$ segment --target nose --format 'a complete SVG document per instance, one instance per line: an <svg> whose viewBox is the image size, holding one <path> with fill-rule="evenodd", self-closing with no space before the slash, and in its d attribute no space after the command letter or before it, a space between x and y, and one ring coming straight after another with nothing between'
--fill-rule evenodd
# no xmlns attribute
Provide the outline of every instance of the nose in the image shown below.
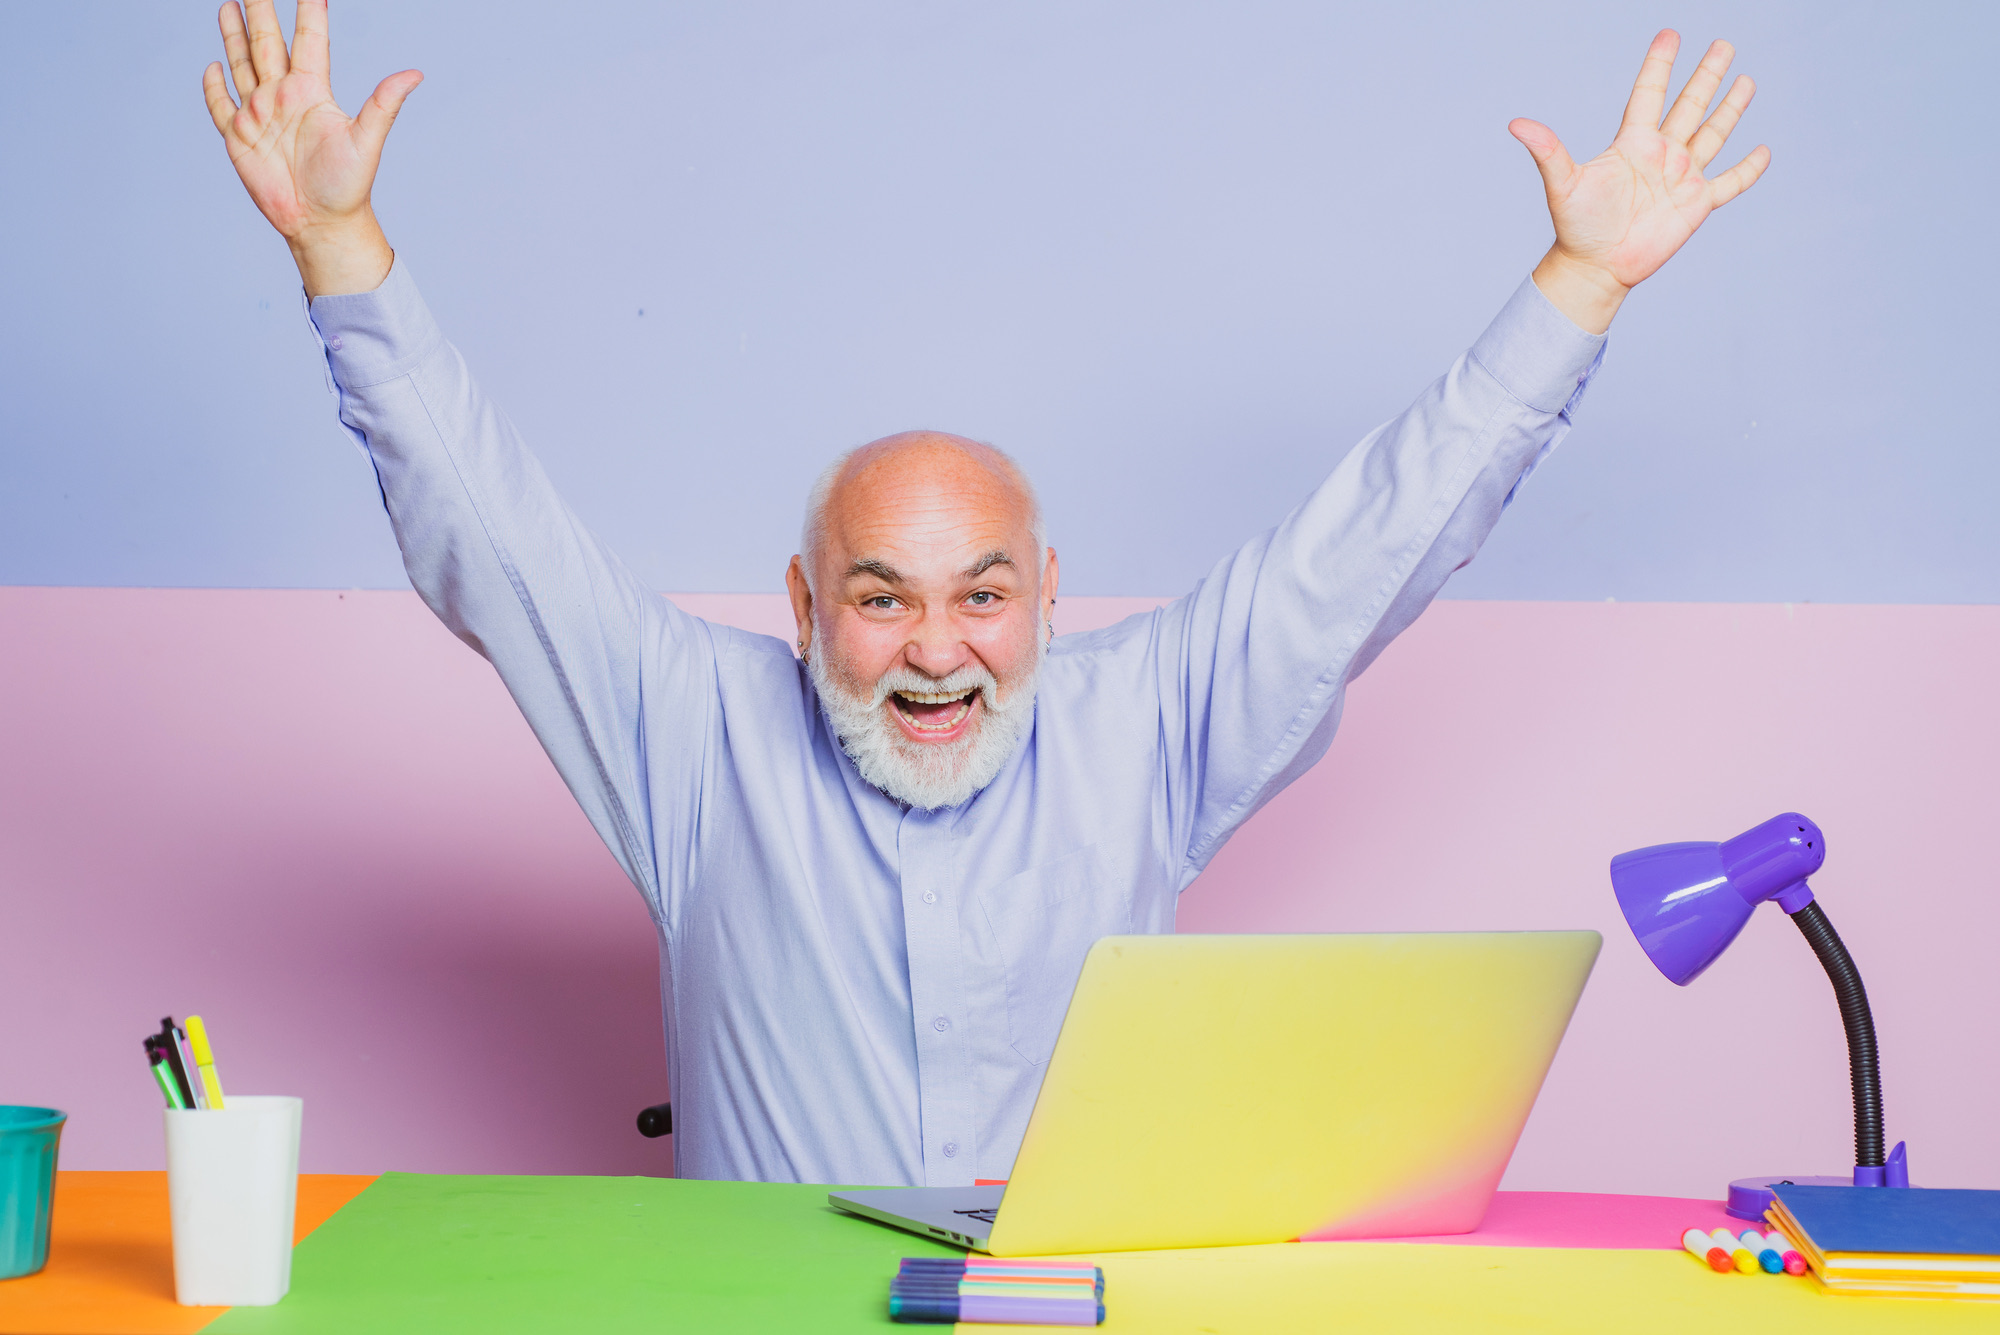
<svg viewBox="0 0 2000 1335"><path fill-rule="evenodd" d="M902 656L911 667L932 677L943 678L966 664L972 655L949 617L928 610L913 627Z"/></svg>

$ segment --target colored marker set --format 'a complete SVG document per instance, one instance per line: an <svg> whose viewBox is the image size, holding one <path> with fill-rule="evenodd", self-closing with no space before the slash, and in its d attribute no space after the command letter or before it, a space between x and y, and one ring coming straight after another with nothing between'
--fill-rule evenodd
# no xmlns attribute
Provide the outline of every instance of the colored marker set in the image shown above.
<svg viewBox="0 0 2000 1335"><path fill-rule="evenodd" d="M226 1104L205 1025L200 1016L190 1015L183 1030L170 1016L162 1019L160 1033L147 1035L143 1043L154 1077L169 1109L222 1110Z"/></svg>
<svg viewBox="0 0 2000 1335"><path fill-rule="evenodd" d="M1744 1230L1739 1236L1726 1229L1716 1229L1711 1233L1691 1227L1682 1238L1684 1248L1719 1273L1734 1272L1803 1275L1808 1269L1807 1261L1780 1232L1772 1231L1760 1234L1754 1230Z"/></svg>
<svg viewBox="0 0 2000 1335"><path fill-rule="evenodd" d="M904 1258L890 1289L890 1317L897 1322L926 1323L972 1322L1096 1326L1105 1319L1103 1271L1093 1265L1047 1258L1012 1260L971 1255L961 1258Z"/></svg>

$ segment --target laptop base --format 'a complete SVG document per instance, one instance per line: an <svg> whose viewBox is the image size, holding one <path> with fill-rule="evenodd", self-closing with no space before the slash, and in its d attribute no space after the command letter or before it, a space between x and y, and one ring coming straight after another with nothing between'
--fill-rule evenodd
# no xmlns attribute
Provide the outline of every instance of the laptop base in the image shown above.
<svg viewBox="0 0 2000 1335"><path fill-rule="evenodd" d="M967 1187L872 1188L828 1193L828 1202L835 1208L953 1245L983 1252L1006 1188L998 1185Z"/></svg>

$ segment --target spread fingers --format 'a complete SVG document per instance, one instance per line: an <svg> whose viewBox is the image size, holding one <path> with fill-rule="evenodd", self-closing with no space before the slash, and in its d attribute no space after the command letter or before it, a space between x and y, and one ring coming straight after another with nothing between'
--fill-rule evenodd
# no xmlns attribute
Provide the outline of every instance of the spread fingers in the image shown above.
<svg viewBox="0 0 2000 1335"><path fill-rule="evenodd" d="M227 89L223 67L220 62L211 62L203 73L203 90L206 103L218 131L227 137L237 108Z"/></svg>
<svg viewBox="0 0 2000 1335"><path fill-rule="evenodd" d="M1720 151L1755 94L1755 83L1747 76L1739 75L1733 83L1723 101L1689 140L1690 161L1696 170L1704 170Z"/></svg>
<svg viewBox="0 0 2000 1335"><path fill-rule="evenodd" d="M1726 41L1717 40L1709 47L1661 125L1661 132L1671 139L1685 142L1701 122L1734 56L1733 47Z"/></svg>
<svg viewBox="0 0 2000 1335"><path fill-rule="evenodd" d="M326 0L299 0L295 18L294 37L291 54L291 68L327 79L330 72L330 49Z"/></svg>
<svg viewBox="0 0 2000 1335"><path fill-rule="evenodd" d="M282 78L289 70L289 58L273 0L247 0L246 11L250 57L258 82L271 82Z"/></svg>
<svg viewBox="0 0 2000 1335"><path fill-rule="evenodd" d="M235 84L237 99L247 101L259 84L250 56L249 43L241 10L235 0L228 0L221 7L218 18L230 72Z"/></svg>
<svg viewBox="0 0 2000 1335"><path fill-rule="evenodd" d="M1760 145L1736 165L1711 180L1711 207L1719 208L1751 186L1759 179L1769 164L1771 156L1767 146Z"/></svg>
<svg viewBox="0 0 2000 1335"><path fill-rule="evenodd" d="M1658 128L1679 43L1679 35L1669 28L1658 34L1651 43L1624 114L1621 131L1636 129L1652 130Z"/></svg>

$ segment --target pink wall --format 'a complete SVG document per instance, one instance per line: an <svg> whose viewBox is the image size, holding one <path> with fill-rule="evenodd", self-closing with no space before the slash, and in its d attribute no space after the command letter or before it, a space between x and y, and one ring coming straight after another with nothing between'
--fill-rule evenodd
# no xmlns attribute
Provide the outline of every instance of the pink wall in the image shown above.
<svg viewBox="0 0 2000 1335"><path fill-rule="evenodd" d="M408 594L0 588L0 1010L8 1026L0 1098L70 1109L67 1166L152 1168L161 1162L157 1113L137 1040L163 1012L209 1016L231 1087L306 1095L305 1167L318 1170L664 1172L671 1149L631 1130L636 1108L665 1096L652 933L639 901L580 817L494 677ZM1722 836L1792 806L1826 826L1832 855L1817 886L1868 978L1881 1029L1891 1138L1909 1137L1920 1182L2000 1188L2000 1038L2000 914L1983 845L2000 751L2000 608L1441 603L1357 685L1331 757L1241 833L1184 901L1184 930L1341 930L1595 926L1607 947L1509 1175L1510 1187L1711 1195L1740 1173L1839 1171L1848 1161L1844 1054L1829 990L1797 932L1768 908L1710 974L1683 991L1654 975L1621 923L1603 877L1609 854L1648 842ZM757 628L789 629L779 598L689 596L693 611ZM1063 629L1100 624L1150 600L1064 599Z"/></svg>

